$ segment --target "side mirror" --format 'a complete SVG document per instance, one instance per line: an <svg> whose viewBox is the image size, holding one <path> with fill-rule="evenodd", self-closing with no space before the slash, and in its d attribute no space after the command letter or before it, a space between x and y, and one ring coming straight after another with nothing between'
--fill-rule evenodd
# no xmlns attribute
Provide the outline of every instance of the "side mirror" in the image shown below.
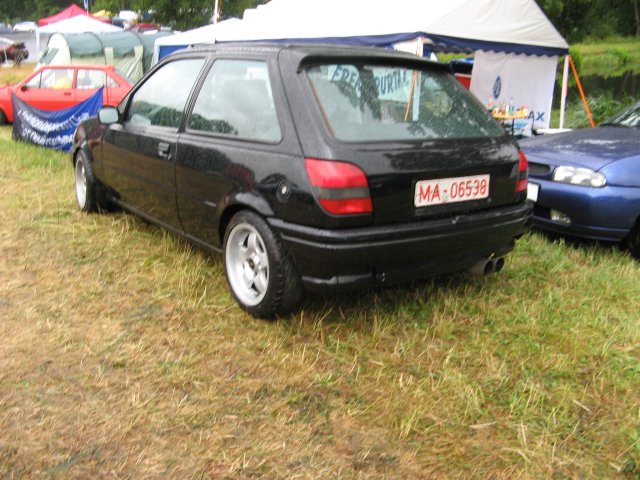
<svg viewBox="0 0 640 480"><path fill-rule="evenodd" d="M21 91L24 92L29 88L25 85L22 85L20 88Z"/></svg>
<svg viewBox="0 0 640 480"><path fill-rule="evenodd" d="M105 107L100 109L98 113L98 118L100 123L104 125L110 125L119 122L119 113L117 109L113 107Z"/></svg>

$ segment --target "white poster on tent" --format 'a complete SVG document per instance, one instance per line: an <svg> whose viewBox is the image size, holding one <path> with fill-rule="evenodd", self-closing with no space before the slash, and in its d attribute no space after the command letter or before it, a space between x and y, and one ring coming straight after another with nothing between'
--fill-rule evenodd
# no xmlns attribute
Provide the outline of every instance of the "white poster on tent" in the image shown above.
<svg viewBox="0 0 640 480"><path fill-rule="evenodd" d="M549 128L552 103L557 64L557 57L517 55L512 54L478 51L475 55L470 91L484 104L491 102L495 105L501 104L508 105L513 101L515 108L526 106L530 112L528 120L529 124L533 123L534 128Z"/></svg>

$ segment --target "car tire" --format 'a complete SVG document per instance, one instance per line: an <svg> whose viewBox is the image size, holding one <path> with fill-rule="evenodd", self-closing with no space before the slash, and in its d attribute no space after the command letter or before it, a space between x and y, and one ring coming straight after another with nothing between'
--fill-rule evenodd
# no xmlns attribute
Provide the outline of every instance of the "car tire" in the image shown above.
<svg viewBox="0 0 640 480"><path fill-rule="evenodd" d="M80 210L86 212L95 212L107 210L108 204L100 190L100 186L92 170L92 166L87 156L84 152L81 151L77 154L74 168L75 176L75 187L77 204Z"/></svg>
<svg viewBox="0 0 640 480"><path fill-rule="evenodd" d="M640 259L640 218L634 226L631 231L629 235L626 239L626 245L630 252L635 258Z"/></svg>
<svg viewBox="0 0 640 480"><path fill-rule="evenodd" d="M0 125L5 125L7 122L7 118L5 114L1 109L0 112Z"/></svg>
<svg viewBox="0 0 640 480"><path fill-rule="evenodd" d="M302 297L302 284L292 259L279 236L273 231L262 217L248 209L234 214L226 228L223 247L223 263L228 284L237 303L250 314L259 318L270 319L290 313L298 307Z"/></svg>

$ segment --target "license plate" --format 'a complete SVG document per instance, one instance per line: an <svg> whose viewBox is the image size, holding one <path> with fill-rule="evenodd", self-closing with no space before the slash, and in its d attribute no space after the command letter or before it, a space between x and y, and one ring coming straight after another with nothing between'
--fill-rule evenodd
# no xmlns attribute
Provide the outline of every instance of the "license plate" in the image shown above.
<svg viewBox="0 0 640 480"><path fill-rule="evenodd" d="M527 186L527 199L535 203L538 199L539 189L540 188L538 184L533 183L529 182Z"/></svg>
<svg viewBox="0 0 640 480"><path fill-rule="evenodd" d="M480 175L429 180L418 181L415 188L414 203L415 207L419 207L483 199L489 196L490 175Z"/></svg>

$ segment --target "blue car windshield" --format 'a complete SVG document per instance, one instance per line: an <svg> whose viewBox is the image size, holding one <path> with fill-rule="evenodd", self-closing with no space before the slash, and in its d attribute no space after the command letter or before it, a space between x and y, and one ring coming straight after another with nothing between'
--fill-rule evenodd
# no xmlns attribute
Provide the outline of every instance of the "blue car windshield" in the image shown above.
<svg viewBox="0 0 640 480"><path fill-rule="evenodd" d="M615 125L634 128L640 128L640 102L638 102L617 115L609 119L602 124L604 125Z"/></svg>
<svg viewBox="0 0 640 480"><path fill-rule="evenodd" d="M422 140L452 138L491 137L505 135L504 131L487 113L480 103L474 98L447 72L434 69L412 69L401 66L357 64L322 64L312 66L306 70L322 113L331 131L337 139L349 142Z"/></svg>

